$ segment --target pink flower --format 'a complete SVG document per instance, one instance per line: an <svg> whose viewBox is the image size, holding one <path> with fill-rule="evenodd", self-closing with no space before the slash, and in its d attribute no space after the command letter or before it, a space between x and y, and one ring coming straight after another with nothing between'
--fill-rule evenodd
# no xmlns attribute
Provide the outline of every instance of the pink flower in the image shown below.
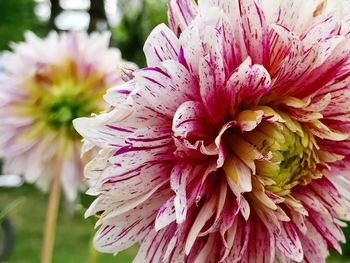
<svg viewBox="0 0 350 263"><path fill-rule="evenodd" d="M110 111L93 118L84 118L74 121L78 132L103 150L86 168L86 176L95 181L88 193L98 196L87 212L87 216L97 214L99 228L94 241L96 248L103 252L116 253L138 242L141 246L134 262L302 262L324 262L330 248L341 251L339 243L345 241L341 228L349 217L350 107L350 19L344 17L350 9L346 1L314 1L291 0L276 1L232 0L201 0L197 6L190 0L173 0L168 3L171 29L162 24L156 27L147 40L144 49L149 67L134 73L135 78L126 84L109 90L104 99L113 107Z"/></svg>
<svg viewBox="0 0 350 263"><path fill-rule="evenodd" d="M61 180L68 200L74 200L78 190L82 183L83 163L80 158L81 138L72 127L72 120L77 117L86 116L101 110L105 107L102 97L108 87L122 82L120 77L119 68L123 63L119 50L108 48L110 37L108 33L87 35L86 33L50 34L46 39L41 39L28 31L25 36L25 42L12 45L13 51L5 54L1 61L4 71L0 78L0 144L1 154L5 159L4 172L24 175L25 179L31 183L35 183L44 189L48 188L55 169L61 169Z"/></svg>

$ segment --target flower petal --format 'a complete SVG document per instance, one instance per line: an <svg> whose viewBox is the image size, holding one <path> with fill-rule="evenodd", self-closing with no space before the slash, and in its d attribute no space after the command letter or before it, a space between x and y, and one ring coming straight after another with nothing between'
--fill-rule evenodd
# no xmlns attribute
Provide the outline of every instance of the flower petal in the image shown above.
<svg viewBox="0 0 350 263"><path fill-rule="evenodd" d="M175 193L174 204L176 216L176 220L177 224L179 224L183 223L186 219L187 211L187 207L186 188L188 177L191 175L192 169L191 165L187 165L183 163L179 163L173 167L170 177L170 182L171 188Z"/></svg>
<svg viewBox="0 0 350 263"><path fill-rule="evenodd" d="M193 1L189 0L170 0L168 3L168 15L169 23L170 27L174 33L178 36L179 36L182 31L191 23L195 16L197 12L197 8Z"/></svg>
<svg viewBox="0 0 350 263"><path fill-rule="evenodd" d="M157 232L168 225L176 220L176 217L174 203L174 196L169 199L162 205L158 211L155 221L155 231L157 231Z"/></svg>
<svg viewBox="0 0 350 263"><path fill-rule="evenodd" d="M144 46L144 51L147 61L147 65L150 67L159 65L157 63L170 59L177 60L180 50L180 44L175 34L164 24L161 24L155 27L147 39Z"/></svg>
<svg viewBox="0 0 350 263"><path fill-rule="evenodd" d="M252 103L258 100L269 91L271 80L269 74L263 66L259 65L252 65L252 62L250 58L247 58L245 62L239 66L239 68L235 71L232 74L228 80L226 86L228 97L227 99L229 103L231 110L234 114L241 103L247 104Z"/></svg>
<svg viewBox="0 0 350 263"><path fill-rule="evenodd" d="M269 42L267 26L265 18L263 11L257 1L253 0L247 0L245 1L239 1L239 9L241 14L243 30L244 38L248 52L248 54L251 58L254 64L260 64L268 68L269 62Z"/></svg>
<svg viewBox="0 0 350 263"><path fill-rule="evenodd" d="M276 245L279 250L286 256L291 259L297 262L301 262L302 261L304 256L302 246L298 235L293 225L292 225L288 223L284 223L282 228L281 229L281 233L276 239Z"/></svg>

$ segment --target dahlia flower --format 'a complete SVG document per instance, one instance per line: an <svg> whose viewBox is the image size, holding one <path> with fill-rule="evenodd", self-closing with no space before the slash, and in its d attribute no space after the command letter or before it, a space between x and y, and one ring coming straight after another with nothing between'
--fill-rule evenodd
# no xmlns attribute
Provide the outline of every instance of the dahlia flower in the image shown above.
<svg viewBox="0 0 350 263"><path fill-rule="evenodd" d="M85 215L99 215L99 229L94 240L95 247L102 252L116 253L138 242L141 246L134 262L324 262L331 248L341 253L340 243L345 241L341 228L349 218L350 182L349 166L350 156L350 38L349 5L347 1L293 0L270 1L247 0L203 0L198 3L188 0L169 0L169 28L163 24L154 29L144 46L148 67L134 73L134 79L123 85L109 90L104 98L111 106L110 111L93 118L82 118L74 121L78 132L101 149L100 154L86 166L86 176L95 182L88 192L97 197Z"/></svg>
<svg viewBox="0 0 350 263"><path fill-rule="evenodd" d="M73 128L72 120L77 117L90 115L103 109L105 105L102 97L107 88L122 81L118 72L122 62L119 50L108 48L110 37L108 33L87 35L86 33L71 33L59 35L52 32L46 39L40 39L31 32L27 32L25 36L25 42L11 45L14 51L5 53L1 61L4 72L0 78L0 142L1 154L5 160L3 173L14 173L23 175L28 182L35 183L44 188L48 188L55 169L62 164L61 171L61 181L68 200L74 200L82 180L83 164L80 158L81 138Z"/></svg>

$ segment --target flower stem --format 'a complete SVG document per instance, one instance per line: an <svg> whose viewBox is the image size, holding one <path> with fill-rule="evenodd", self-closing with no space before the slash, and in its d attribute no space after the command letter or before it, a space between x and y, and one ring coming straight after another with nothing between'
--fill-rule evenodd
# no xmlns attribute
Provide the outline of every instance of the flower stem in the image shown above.
<svg viewBox="0 0 350 263"><path fill-rule="evenodd" d="M89 243L89 248L90 254L89 258L88 263L96 263L98 262L99 256L100 255L94 248L92 240L92 238Z"/></svg>
<svg viewBox="0 0 350 263"><path fill-rule="evenodd" d="M52 185L50 190L49 201L47 208L46 221L45 225L43 245L42 248L41 263L51 263L52 261L53 252L55 237L59 204L61 187L60 177L61 169L58 165L53 178Z"/></svg>

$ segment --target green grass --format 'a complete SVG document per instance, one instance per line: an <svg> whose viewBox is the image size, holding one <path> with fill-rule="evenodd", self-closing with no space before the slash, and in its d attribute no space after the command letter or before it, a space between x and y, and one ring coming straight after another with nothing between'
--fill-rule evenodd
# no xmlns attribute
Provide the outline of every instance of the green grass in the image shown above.
<svg viewBox="0 0 350 263"><path fill-rule="evenodd" d="M14 251L7 263L36 263L40 262L41 246L43 231L43 227L45 220L45 213L47 201L47 195L43 194L32 186L26 185L16 189L0 189L0 206L2 209L15 200L22 200L10 213L10 217L16 229L16 242ZM94 230L90 221L83 219L82 212L69 212L66 210L73 210L66 208L63 201L61 204L58 221L57 232L53 263L90 263L89 258L90 251L89 242ZM131 262L138 248L132 248L124 252L120 253L116 256L110 255L100 255L97 262L102 263L116 263L120 262L124 263Z"/></svg>
<svg viewBox="0 0 350 263"><path fill-rule="evenodd" d="M43 194L34 187L29 185L25 185L15 189L0 189L0 208L4 208L18 199L20 203L11 211L9 216L15 225L16 231L16 246L12 257L5 263L36 263L40 262L41 245L43 225L45 221L45 213L47 201L47 195ZM74 214L68 211L73 209L61 203L60 211L59 215L53 263L92 263L89 258L90 251L89 242L94 231L90 221L83 219L82 212L76 211ZM131 262L137 251L136 246L115 256L107 254L105 255L99 255L98 261L93 263L126 263ZM343 248L345 256L334 255L326 261L329 263L350 263L348 247L344 246ZM348 228L346 232L350 232Z"/></svg>

